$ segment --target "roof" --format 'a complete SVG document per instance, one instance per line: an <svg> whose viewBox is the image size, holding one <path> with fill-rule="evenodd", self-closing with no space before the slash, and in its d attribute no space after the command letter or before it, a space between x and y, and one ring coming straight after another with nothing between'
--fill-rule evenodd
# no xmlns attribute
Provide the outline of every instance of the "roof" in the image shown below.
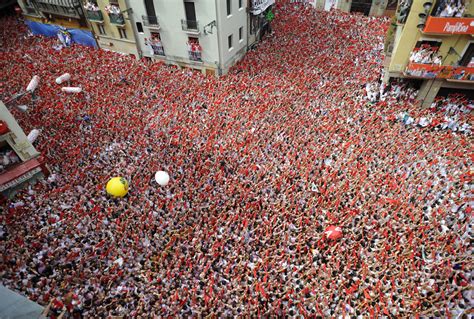
<svg viewBox="0 0 474 319"><path fill-rule="evenodd" d="M34 319L39 318L44 308L38 304L15 292L7 288L0 284L0 318L9 319Z"/></svg>

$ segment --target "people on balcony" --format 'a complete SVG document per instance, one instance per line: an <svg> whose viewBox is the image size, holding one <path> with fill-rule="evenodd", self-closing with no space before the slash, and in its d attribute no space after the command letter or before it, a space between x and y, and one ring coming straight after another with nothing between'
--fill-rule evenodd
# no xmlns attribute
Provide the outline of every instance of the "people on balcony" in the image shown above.
<svg viewBox="0 0 474 319"><path fill-rule="evenodd" d="M187 43L188 51L190 59L194 61L202 61L202 48L199 43L198 41L193 40L189 40Z"/></svg>
<svg viewBox="0 0 474 319"><path fill-rule="evenodd" d="M158 37L154 36L153 36L149 39L145 38L145 44L149 46L150 46L152 55L160 55L165 56L163 46L160 39Z"/></svg>
<svg viewBox="0 0 474 319"><path fill-rule="evenodd" d="M462 17L464 13L465 9L465 5L464 0L442 0L436 11L435 16L440 17Z"/></svg>
<svg viewBox="0 0 474 319"><path fill-rule="evenodd" d="M92 11L97 12L95 11L100 11L100 9L96 3L90 2L88 0L84 6L84 9L88 11Z"/></svg>
<svg viewBox="0 0 474 319"><path fill-rule="evenodd" d="M411 54L409 59L410 63L431 64L436 64L441 65L442 61L442 56L439 56L438 53L439 47L430 46L429 44L424 44L419 47L420 48L415 48L414 50Z"/></svg>
<svg viewBox="0 0 474 319"><path fill-rule="evenodd" d="M400 8L399 11L398 15L397 20L398 23L403 24L405 23L412 4L412 0L402 0L399 7Z"/></svg>
<svg viewBox="0 0 474 319"><path fill-rule="evenodd" d="M109 5L105 7L105 11L109 14L112 14L117 15L121 14L121 11L119 7L115 5L111 4L112 5Z"/></svg>

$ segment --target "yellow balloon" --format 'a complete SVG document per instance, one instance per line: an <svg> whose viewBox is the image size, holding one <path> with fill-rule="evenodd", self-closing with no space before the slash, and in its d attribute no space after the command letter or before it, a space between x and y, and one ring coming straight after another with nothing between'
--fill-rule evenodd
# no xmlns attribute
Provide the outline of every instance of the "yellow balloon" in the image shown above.
<svg viewBox="0 0 474 319"><path fill-rule="evenodd" d="M128 192L129 185L127 181L122 177L114 177L109 180L106 186L106 190L109 195L117 197L124 197Z"/></svg>

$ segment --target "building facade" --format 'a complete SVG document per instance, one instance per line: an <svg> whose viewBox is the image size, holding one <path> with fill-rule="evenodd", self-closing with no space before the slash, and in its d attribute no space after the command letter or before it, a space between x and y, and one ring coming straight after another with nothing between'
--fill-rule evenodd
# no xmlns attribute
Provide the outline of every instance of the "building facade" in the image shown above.
<svg viewBox="0 0 474 319"><path fill-rule="evenodd" d="M459 2L460 6L453 6L445 1L412 0L414 1L404 1L399 4L396 15L393 20L387 36L386 49L387 58L385 76L384 80L388 81L392 78L405 78L420 82L420 90L418 96L424 107L429 107L440 90L447 91L474 90L474 9L471 3Z"/></svg>
<svg viewBox="0 0 474 319"><path fill-rule="evenodd" d="M160 60L166 63L216 76L226 74L231 67L244 56L250 46L260 39L261 35L260 30L267 24L264 15L274 5L274 0L179 0L175 1L163 0L98 0L94 2L87 2L85 6L85 12L98 41L98 45L102 48L130 54L155 60Z"/></svg>
<svg viewBox="0 0 474 319"><path fill-rule="evenodd" d="M141 51L136 38L134 27L133 14L134 10L130 5L127 0L89 0L83 4L85 14L89 22L90 27L94 34L97 41L98 46L103 49L118 52L124 54L131 55L137 58L141 58Z"/></svg>
<svg viewBox="0 0 474 319"><path fill-rule="evenodd" d="M178 0L174 1L164 0L129 0L133 9L129 15L136 37L136 46L141 56L186 68L212 75L225 75L231 67L244 56L250 46L259 39L259 31L265 25L262 15L274 5L274 0Z"/></svg>

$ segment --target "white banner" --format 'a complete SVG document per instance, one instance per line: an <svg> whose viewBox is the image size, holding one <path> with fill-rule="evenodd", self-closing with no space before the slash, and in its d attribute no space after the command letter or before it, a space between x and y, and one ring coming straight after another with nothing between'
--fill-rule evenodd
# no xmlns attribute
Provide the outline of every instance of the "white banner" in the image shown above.
<svg viewBox="0 0 474 319"><path fill-rule="evenodd" d="M255 15L257 15L261 13L267 9L267 8L275 3L275 0L252 0L252 6L251 13Z"/></svg>

